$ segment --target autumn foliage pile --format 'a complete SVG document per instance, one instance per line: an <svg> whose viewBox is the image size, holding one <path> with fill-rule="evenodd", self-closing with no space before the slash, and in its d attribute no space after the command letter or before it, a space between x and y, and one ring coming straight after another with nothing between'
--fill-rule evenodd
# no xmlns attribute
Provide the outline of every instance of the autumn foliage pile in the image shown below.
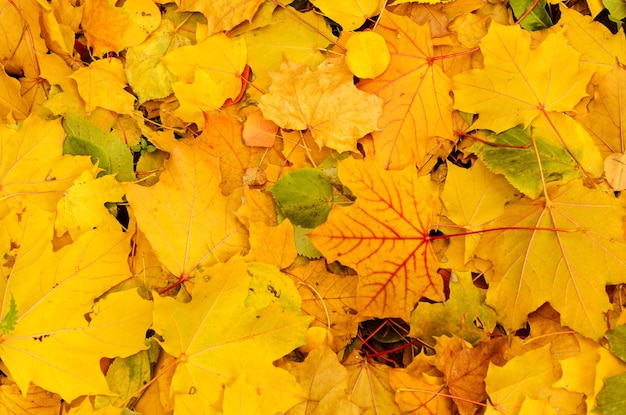
<svg viewBox="0 0 626 415"><path fill-rule="evenodd" d="M173 4L150 0L2 0L0 11L0 210L0 413L7 414L456 414L623 414L626 403L626 134L626 41L620 20L626 16L624 3L599 1L461 0L435 4L377 0L298 0L289 5L276 0L176 0Z"/></svg>

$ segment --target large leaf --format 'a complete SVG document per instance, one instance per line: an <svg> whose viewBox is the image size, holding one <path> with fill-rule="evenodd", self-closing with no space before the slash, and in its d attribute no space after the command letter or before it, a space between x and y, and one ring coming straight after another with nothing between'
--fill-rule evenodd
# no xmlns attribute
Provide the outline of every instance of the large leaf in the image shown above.
<svg viewBox="0 0 626 415"><path fill-rule="evenodd" d="M400 171L385 171L372 161L358 161L350 158L340 163L339 178L358 198L353 205L346 207L334 206L327 221L309 234L313 242L329 261L337 260L355 269L359 275L357 294L358 311L364 316L389 317L401 317L407 319L419 299L425 296L435 301L443 299L443 284L437 272L438 262L430 243L429 233L432 216L437 207L437 200L427 178L418 179L414 168L410 167Z"/></svg>
<svg viewBox="0 0 626 415"><path fill-rule="evenodd" d="M172 393L185 394L195 390L195 400L205 399L218 409L222 406L221 395L231 393L237 379L245 373L245 385L252 386L258 396L260 409L258 414L271 414L285 410L306 397L293 377L283 370L275 367L272 362L304 343L304 335L311 318L280 307L279 302L259 310L245 306L251 280L242 257L235 257L226 263L208 268L206 277L196 282L192 294L193 299L188 303L182 303L170 298L155 297L154 329L163 338L162 345L164 350L179 360L171 385Z"/></svg>
<svg viewBox="0 0 626 415"><path fill-rule="evenodd" d="M0 346L0 356L22 391L26 393L30 382L60 394L68 402L81 395L110 393L100 366L100 359L104 357L127 356L145 348L144 336L151 323L151 303L142 299L134 290L114 293L95 301L112 286L130 277L127 261L130 247L128 235L120 230L115 232L94 230L84 234L70 245L53 253L51 243L52 231L50 215L32 206L10 213L0 225L18 247L6 255L12 255L11 267L5 263L3 269L9 268L8 275L3 275L1 315L6 316L11 309L18 309L14 327L5 329Z"/></svg>
<svg viewBox="0 0 626 415"><path fill-rule="evenodd" d="M499 320L506 328L514 330L520 328L526 320L528 314L548 302L561 313L562 324L571 327L587 337L598 339L606 332L605 312L611 307L604 286L626 282L626 243L623 236L622 219L626 214L626 209L620 200L600 190L587 189L581 182L575 181L565 185L548 184L549 201L542 198L535 201L524 200L507 208L501 218L492 224L494 231L486 233L481 240L477 251L478 255L492 260L495 272L489 283L487 303L497 310Z"/></svg>
<svg viewBox="0 0 626 415"><path fill-rule="evenodd" d="M222 195L220 188L220 176L217 160L200 149L181 143L174 147L157 184L148 188L137 184L129 184L126 188L127 198L137 216L137 223L152 245L161 262L167 270L182 279L190 277L191 273L202 264L207 265L226 260L231 256L244 250L247 244L247 235L234 215L239 203Z"/></svg>

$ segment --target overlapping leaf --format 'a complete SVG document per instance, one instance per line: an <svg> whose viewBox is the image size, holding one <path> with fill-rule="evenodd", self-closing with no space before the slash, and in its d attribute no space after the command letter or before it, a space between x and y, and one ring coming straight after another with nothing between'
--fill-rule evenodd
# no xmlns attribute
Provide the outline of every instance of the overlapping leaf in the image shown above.
<svg viewBox="0 0 626 415"><path fill-rule="evenodd" d="M16 248L8 252L5 261L11 256L11 261L3 264L2 303L0 314L5 315L13 298L16 304L17 318L13 327L4 332L0 346L0 356L21 390L26 392L30 382L56 392L69 401L81 395L92 394L107 394L109 390L100 368L100 358L107 356L127 356L145 348L144 335L151 323L150 311L153 304L142 299L135 290L114 293L96 302L97 298L112 286L128 278L129 235L122 232L93 230L80 236L71 244L53 253L51 244L52 230L51 214L29 205L20 211L13 211L2 222L3 236L12 241ZM125 336L116 335L121 331Z"/></svg>
<svg viewBox="0 0 626 415"><path fill-rule="evenodd" d="M163 338L162 345L165 351L178 359L178 365L172 381L172 393L185 394L193 390L197 393L193 397L196 402L204 401L219 409L228 402L227 396L236 387L258 391L258 414L273 414L287 409L306 397L295 379L285 371L273 366L272 362L304 343L304 333L310 322L310 318L283 308L277 303L259 310L245 305L251 280L242 257L235 257L228 262L208 269L205 278L198 280L194 286L192 302L182 303L170 298L155 297L154 328ZM236 380L245 372L244 385L237 386ZM237 402L246 402L240 394Z"/></svg>
<svg viewBox="0 0 626 415"><path fill-rule="evenodd" d="M205 152L186 144L179 144L172 151L169 159L165 165L166 170L160 177L160 182L149 188L134 183L126 187L127 198L136 215L139 228L143 231L154 248L164 267L176 276L187 278L201 264L207 265L228 259L231 255L239 253L247 247L247 236L234 215L238 203L221 195L219 168L216 159Z"/></svg>
<svg viewBox="0 0 626 415"><path fill-rule="evenodd" d="M400 317L407 319L416 302L424 296L438 301L443 299L443 284L437 272L438 262L429 240L430 224L437 207L436 197L429 185L429 179L418 179L412 166L401 171L386 171L370 160L360 161L348 159L340 163L339 176L343 184L349 187L356 196L358 201L348 207L334 206L327 221L308 235L313 242L329 261L338 260L342 263L355 269L359 275L357 304L359 313L365 316Z"/></svg>
<svg viewBox="0 0 626 415"><path fill-rule="evenodd" d="M495 273L489 282L487 303L497 310L499 320L509 329L517 329L526 321L528 314L547 301L560 312L562 323L595 340L602 336L606 329L604 313L611 307L605 291L605 285L626 282L623 270L626 266L626 244L624 240L622 220L626 213L623 203L611 194L586 188L578 180L565 185L548 185L549 200L541 199L534 201L524 200L508 207L502 217L492 225L497 231L486 233L481 240L477 253L486 258L492 259Z"/></svg>

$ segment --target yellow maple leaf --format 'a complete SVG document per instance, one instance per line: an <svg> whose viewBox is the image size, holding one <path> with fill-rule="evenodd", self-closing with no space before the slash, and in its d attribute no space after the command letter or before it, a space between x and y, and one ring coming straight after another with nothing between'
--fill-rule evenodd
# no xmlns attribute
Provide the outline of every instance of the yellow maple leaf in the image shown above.
<svg viewBox="0 0 626 415"><path fill-rule="evenodd" d="M196 80L199 69L207 74L214 83L225 89L222 95L228 98L234 98L240 93L242 86L242 73L246 64L247 52L246 42L243 38L231 39L221 32L205 39L197 44L179 47L164 56L161 60L173 74L177 77L179 82L191 84Z"/></svg>
<svg viewBox="0 0 626 415"><path fill-rule="evenodd" d="M517 26L506 26L493 22L480 44L481 51L484 57L484 68L462 73L454 77L455 108L480 115L472 127L488 129L498 133L521 124L528 126L534 119L543 114L573 110L576 104L587 94L586 88L594 70L580 67L580 53L573 48L562 32L551 33L535 50L531 48L530 34Z"/></svg>
<svg viewBox="0 0 626 415"><path fill-rule="evenodd" d="M277 226L271 227L266 225L262 222L251 222L249 227L250 233L250 251L245 258L248 261L254 261L261 262L273 265L280 269L284 269L295 261L297 254L294 238L294 230L293 226L289 220L286 219Z"/></svg>
<svg viewBox="0 0 626 415"><path fill-rule="evenodd" d="M285 59L294 62L302 63L313 69L319 65L325 58L325 50L336 38L322 16L314 11L306 12L297 12L288 6L284 8L278 8L273 12L271 21L269 23L243 34L248 46L248 62L255 76L252 84L263 91L267 90L271 82L270 73L278 70ZM254 87L248 91L253 95L258 93Z"/></svg>
<svg viewBox="0 0 626 415"><path fill-rule="evenodd" d="M307 413L313 412L322 414L349 415L357 415L361 413L359 407L349 400L346 392L348 388L348 370L337 360L337 354L327 347L323 346L313 349L302 363L296 363L290 371L308 393L308 398L306 402L302 402L291 409L294 414Z"/></svg>
<svg viewBox="0 0 626 415"><path fill-rule="evenodd" d="M135 97L123 89L127 86L127 81L122 62L116 58L108 58L95 61L85 68L81 68L69 77L76 81L81 98L85 101L86 111L90 112L99 107L122 114L133 114Z"/></svg>
<svg viewBox="0 0 626 415"><path fill-rule="evenodd" d="M557 370L550 354L549 345L545 345L541 348L529 351L508 361L504 366L500 367L490 363L485 382L490 401L489 410L495 409L498 413L517 414L524 401L528 399L539 399L545 397L546 393L554 382L558 380ZM508 412L506 408L512 408Z"/></svg>
<svg viewBox="0 0 626 415"><path fill-rule="evenodd" d="M88 157L76 157L64 155L62 147L65 133L59 120L46 121L31 114L20 126L17 130L6 127L0 127L0 179L0 218L4 217L12 208L20 208L22 200L27 200L48 211L53 211L64 192L82 172L93 167Z"/></svg>
<svg viewBox="0 0 626 415"><path fill-rule="evenodd" d="M443 300L443 283L437 272L439 264L431 245L429 235L432 217L437 208L437 197L431 186L429 177L418 179L412 166L400 171L386 171L370 160L358 161L350 158L340 163L339 178L344 185L351 189L358 200L349 207L333 206L327 221L307 235L330 262L336 260L355 269L359 275L357 303L359 314L366 316L408 318L416 303L423 297L438 301Z"/></svg>
<svg viewBox="0 0 626 415"><path fill-rule="evenodd" d="M561 315L561 323L590 338L598 339L606 332L605 312L611 307L604 286L626 282L626 247L622 227L622 218L626 212L622 201L598 189L589 189L577 180L564 185L548 184L549 201L542 199L533 201L526 199L508 206L502 216L490 225L496 230L484 234L477 249L478 256L492 260L495 274L488 282L487 303L496 309L500 322L509 330L516 330L525 323L528 314L548 301Z"/></svg>
<svg viewBox="0 0 626 415"><path fill-rule="evenodd" d="M452 141L454 129L451 116L452 100L450 96L451 82L448 77L432 58L435 56L428 25L420 26L407 17L384 12L375 31L385 39L391 58L387 70L375 79L360 81L359 89L375 94L383 99L385 104L379 124L381 131L373 133L377 157L382 166L386 168L400 169L410 164L423 165L436 150L430 140L434 136Z"/></svg>
<svg viewBox="0 0 626 415"><path fill-rule="evenodd" d="M57 206L57 216L55 222L56 235L60 236L67 231L73 240L87 231L96 228L103 230L112 230L119 229L120 225L115 218L104 205L107 202L123 202L123 189L113 175L109 175L96 179L93 171L85 171L65 193L63 198L59 202Z"/></svg>
<svg viewBox="0 0 626 415"><path fill-rule="evenodd" d="M174 93L180 104L178 108L174 110L174 114L181 118L183 121L192 122L196 124L200 129L205 129L205 122L204 113L220 108L228 97L224 89L224 85L214 81L210 74L200 69L196 69L194 79L192 83L180 82L175 82L171 84Z"/></svg>
<svg viewBox="0 0 626 415"><path fill-rule="evenodd" d="M241 224L237 222L235 214L239 202L222 196L219 186L220 182L219 168L216 159L197 148L181 142L172 149L169 160L164 163L165 170L160 176L160 181L152 187L144 187L137 184L130 184L125 187L127 198L136 216L138 225L145 234L165 268L175 275L184 280L201 264L207 265L226 260L231 256L247 248L247 235Z"/></svg>
<svg viewBox="0 0 626 415"><path fill-rule="evenodd" d="M251 280L242 257L235 256L227 263L216 265L206 270L206 277L197 281L194 285L191 303L181 303L172 298L155 296L154 329L164 339L161 343L165 351L179 360L172 382L171 393L185 393L196 391L195 399L200 400L204 399L218 409L229 402L226 395L253 386L259 395L259 414L271 414L285 410L304 399L304 394L294 378L285 371L274 366L272 362L304 343L304 334L310 322L310 318L282 308L277 303L258 310L245 305ZM245 383L237 385L236 381L245 371Z"/></svg>
<svg viewBox="0 0 626 415"><path fill-rule="evenodd" d="M119 8L114 0L90 0L85 4L81 24L88 42L92 46L95 56L99 57L108 51L118 52L125 48L138 45L144 41L150 33L158 27L161 19L161 14L156 4L150 0L135 0L126 2Z"/></svg>
<svg viewBox="0 0 626 415"><path fill-rule="evenodd" d="M10 309L10 304L14 300L17 312L13 328L2 330L0 346L0 356L22 391L26 393L30 382L60 394L68 402L81 395L106 394L109 390L100 366L100 358L107 356L127 356L145 348L144 339L146 330L150 326L152 303L144 300L133 290L114 293L95 303L96 299L109 289L130 276L127 260L130 248L129 235L121 231L92 230L84 234L71 244L53 252L51 242L53 221L50 214L29 204L18 211L14 210L1 222L0 227L7 232L2 235L11 239L17 248L4 254L14 258L9 267L4 263L1 290L0 314L5 316Z"/></svg>
<svg viewBox="0 0 626 415"><path fill-rule="evenodd" d="M342 58L329 58L312 71L305 65L287 61L283 63L279 71L271 74L272 82L268 93L262 97L259 106L264 116L283 128L301 130L310 130L317 144L335 149L340 152L356 150L356 140L377 129L377 122L382 112L382 99L359 90L353 84L352 75Z"/></svg>

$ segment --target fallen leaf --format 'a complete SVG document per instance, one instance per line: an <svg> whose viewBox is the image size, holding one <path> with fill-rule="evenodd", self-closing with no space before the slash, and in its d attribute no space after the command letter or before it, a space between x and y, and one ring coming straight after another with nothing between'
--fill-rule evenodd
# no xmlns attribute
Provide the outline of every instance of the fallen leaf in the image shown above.
<svg viewBox="0 0 626 415"><path fill-rule="evenodd" d="M378 33L370 31L356 33L350 37L346 44L347 51L345 56L346 64L354 75L360 78L374 78L382 74L387 68L390 62L390 54L384 38Z"/></svg>
<svg viewBox="0 0 626 415"><path fill-rule="evenodd" d="M92 165L87 157L63 156L63 142L65 134L59 120L51 121L46 121L36 116L29 116L18 129L5 127L0 128L0 143L2 150L0 157L0 218L4 217L12 209L17 209L21 208L22 201L28 201L48 211L54 210L64 191L68 189L83 171L90 169Z"/></svg>
<svg viewBox="0 0 626 415"><path fill-rule="evenodd" d="M217 160L206 153L186 144L182 143L172 149L169 160L165 161L165 169L156 185L149 187L133 184L125 185L126 196L137 217L139 228L144 232L165 268L183 280L188 279L199 266L207 266L227 259L234 254L239 253L247 248L247 236L241 225L237 222L235 213L238 203L222 195L219 187L220 177Z"/></svg>
<svg viewBox="0 0 626 415"><path fill-rule="evenodd" d="M19 81L9 76L4 70L4 66L0 65L0 89L1 93L0 104L0 121L4 124L13 124L17 121L21 121L27 118L30 110L27 101L20 95L20 86Z"/></svg>
<svg viewBox="0 0 626 415"><path fill-rule="evenodd" d="M280 269L286 268L293 263L296 258L297 254L294 238L294 231L293 226L287 218L278 225L274 227L270 227L261 222L251 222L249 227L251 248L249 252L244 258L248 261L253 261L262 262L273 265Z"/></svg>
<svg viewBox="0 0 626 415"><path fill-rule="evenodd" d="M125 48L138 45L144 41L148 35L158 27L161 19L161 14L156 4L149 0L136 0L125 3L120 7L112 0L89 0L84 7L81 24L88 42L94 50L94 55L100 57L106 52L118 52Z"/></svg>
<svg viewBox="0 0 626 415"><path fill-rule="evenodd" d="M100 368L100 358L107 356L128 356L144 348L144 335L151 323L151 303L142 299L134 290L112 293L96 303L96 299L112 286L130 277L127 262L129 247L129 236L121 231L112 232L93 230L82 235L70 245L52 253L51 241L52 229L49 214L32 206L18 212L14 211L3 220L2 227L12 228L12 239L20 245L2 291L3 300L0 315L5 316L10 298L15 298L17 317L13 329L3 332L0 355L21 390L27 391L30 382L59 394L66 402L85 394L108 394L109 390Z"/></svg>
<svg viewBox="0 0 626 415"><path fill-rule="evenodd" d="M485 380L487 393L492 406L496 411L508 414L517 414L525 399L541 399L554 382L558 379L549 349L549 344L544 347L527 352L510 360L502 368L490 363Z"/></svg>
<svg viewBox="0 0 626 415"><path fill-rule="evenodd" d="M243 258L236 256L226 263L213 266L205 271L206 278L198 279L194 285L191 303L181 303L172 298L155 296L154 329L163 339L161 343L164 350L179 360L172 382L172 393L196 392L191 397L199 402L207 402L219 410L222 405L222 394L230 393L230 389L240 375L245 371L246 381L254 386L260 395L260 414L273 414L287 409L305 398L300 387L292 376L285 371L273 366L272 362L288 353L304 342L304 334L311 319L295 312L284 309L277 303L260 310L245 306L250 280Z"/></svg>
<svg viewBox="0 0 626 415"><path fill-rule="evenodd" d="M429 235L432 216L437 209L437 199L430 187L429 177L417 179L414 167L408 167L401 171L386 171L369 159L359 161L349 158L340 163L339 176L342 183L351 189L357 199L353 205L346 207L334 206L326 222L312 231L308 236L329 261L339 260L342 264L354 268L360 276L357 293L358 314L365 316L388 317L400 317L407 320L417 301L424 297L437 301L443 301L443 282L437 272L439 265L431 245Z"/></svg>
<svg viewBox="0 0 626 415"><path fill-rule="evenodd" d="M347 31L352 31L363 25L370 17L378 15L386 3L384 0L346 0L339 2L328 0L312 0L312 3L331 19L340 24L343 29Z"/></svg>
<svg viewBox="0 0 626 415"><path fill-rule="evenodd" d="M218 0L207 2L200 0L176 0L175 2L179 7L178 11L196 11L200 12L207 18L208 30L209 35L224 31L228 31L244 21L252 19L255 13L264 0Z"/></svg>
<svg viewBox="0 0 626 415"><path fill-rule="evenodd" d="M352 75L342 58L329 58L312 71L306 65L285 61L279 71L271 74L272 82L268 93L262 97L259 106L264 116L284 129L309 130L318 145L333 148L340 152L356 150L356 140L377 129L377 123L382 111L382 100L372 95L356 89L352 81Z"/></svg>
<svg viewBox="0 0 626 415"><path fill-rule="evenodd" d="M451 112L452 100L450 96L451 82L439 66L431 59L435 56L428 26L419 26L408 17L400 16L389 12L383 13L375 32L384 37L391 56L390 65L383 74L374 79L361 81L358 85L360 89L375 94L384 100L383 114L377 126L382 130L373 133L377 159L384 168L401 169L412 163L421 167L435 150L430 147L429 138L437 136L450 141L453 137L453 128Z"/></svg>
<svg viewBox="0 0 626 415"><path fill-rule="evenodd" d="M307 393L307 401L300 403L289 410L286 415L311 414L317 414L356 415L361 413L359 407L349 400L346 392L348 384L348 370L338 361L336 353L327 347L319 347L312 350L302 363L297 364L289 371L295 376L299 383Z"/></svg>
<svg viewBox="0 0 626 415"><path fill-rule="evenodd" d="M120 229L120 224L105 206L105 202L123 202L124 191L112 175L95 178L94 172L86 171L75 181L74 185L67 190L57 206L57 216L55 222L56 235L60 236L67 231L73 241L82 234L94 228L109 231Z"/></svg>
<svg viewBox="0 0 626 415"><path fill-rule="evenodd" d="M99 107L119 113L124 114L133 114L135 97L124 89L127 85L127 81L122 62L118 59L114 58L108 58L95 61L85 68L79 69L69 77L76 81L81 98L85 101L86 111L90 112Z"/></svg>
<svg viewBox="0 0 626 415"><path fill-rule="evenodd" d="M422 339L431 344L434 337L452 334L458 336L471 343L486 339L496 326L496 317L495 310L485 304L486 291L474 286L470 272L453 272L450 282L450 299L444 303L419 303L416 309L411 314L409 322L411 327L410 336Z"/></svg>
<svg viewBox="0 0 626 415"><path fill-rule="evenodd" d="M279 7L274 10L269 23L243 34L248 46L248 63L251 67L255 76L252 84L256 87L248 91L254 96L260 92L255 89L257 88L265 92L271 83L271 72L278 71L284 60L301 63L313 70L326 59L325 50L337 39L326 22L324 17L314 11L306 12L297 12L289 6L285 7Z"/></svg>
<svg viewBox="0 0 626 415"><path fill-rule="evenodd" d="M568 44L568 40L562 32L552 33L535 49L531 49L530 34L517 26L506 26L496 23L492 23L487 34L481 41L480 47L484 58L484 68L472 70L454 77L455 108L465 112L476 113L480 116L473 124L473 128L486 128L498 133L522 124L526 127L537 117L551 112L570 111L586 94L586 86L592 75L592 69L579 67L580 53ZM509 56L511 60L504 60L501 56Z"/></svg>
<svg viewBox="0 0 626 415"><path fill-rule="evenodd" d="M498 319L507 329L516 330L522 326L530 313L547 301L561 314L561 322L589 338L601 338L606 330L605 313L610 307L604 285L621 283L625 266L626 246L623 240L622 219L625 210L621 201L601 190L588 189L580 182L574 181L564 185L549 184L547 190L549 200L540 199L533 201L525 199L507 208L501 218L490 225L497 230L483 234L477 250L478 255L493 260L495 275L488 280L487 304L497 309Z"/></svg>

